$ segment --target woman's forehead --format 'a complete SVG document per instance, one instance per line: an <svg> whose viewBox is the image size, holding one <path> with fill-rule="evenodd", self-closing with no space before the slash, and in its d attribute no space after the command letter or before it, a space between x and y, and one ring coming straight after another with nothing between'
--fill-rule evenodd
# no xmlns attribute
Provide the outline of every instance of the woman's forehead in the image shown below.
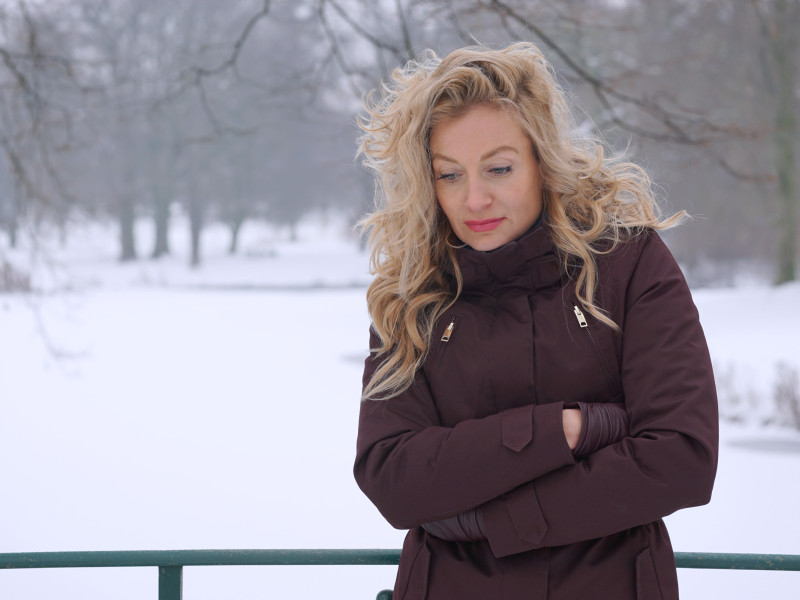
<svg viewBox="0 0 800 600"><path fill-rule="evenodd" d="M431 158L451 160L467 155L474 159L485 160L502 151L521 152L530 145L528 137L513 114L509 111L486 105L480 105L470 109L462 115L438 123L431 132L430 141Z"/></svg>

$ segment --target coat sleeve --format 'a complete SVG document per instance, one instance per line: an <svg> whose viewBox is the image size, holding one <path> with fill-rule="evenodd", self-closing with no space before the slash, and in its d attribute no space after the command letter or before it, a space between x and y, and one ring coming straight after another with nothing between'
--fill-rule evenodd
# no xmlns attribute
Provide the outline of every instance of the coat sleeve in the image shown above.
<svg viewBox="0 0 800 600"><path fill-rule="evenodd" d="M716 393L708 350L691 295L679 267L659 237L652 232L636 245L637 258L627 285L618 286L624 293L624 314L611 314L622 327L621 376L632 436L596 452L583 461L535 479L483 505L485 530L494 555L500 557L546 546L558 546L608 535L651 522L682 508L709 502L717 465L718 425Z"/></svg>
<svg viewBox="0 0 800 600"><path fill-rule="evenodd" d="M401 394L387 400L368 400L361 403L354 475L358 485L394 528L406 529L451 516L482 504L550 471L575 462L564 435L562 421L563 403L521 406L482 418L462 421L454 427L443 427L423 372L419 370L411 387ZM368 382L379 363L372 353L366 360L363 384ZM377 347L377 337L372 332L370 348Z"/></svg>

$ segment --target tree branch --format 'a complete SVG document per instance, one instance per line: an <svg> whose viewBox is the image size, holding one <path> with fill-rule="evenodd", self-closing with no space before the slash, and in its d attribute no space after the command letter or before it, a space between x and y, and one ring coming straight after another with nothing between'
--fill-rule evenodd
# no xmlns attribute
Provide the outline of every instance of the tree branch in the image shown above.
<svg viewBox="0 0 800 600"><path fill-rule="evenodd" d="M406 59L411 59L414 55L413 47L409 29L402 5L402 0L395 0L396 9L401 26L402 35L406 53Z"/></svg>
<svg viewBox="0 0 800 600"><path fill-rule="evenodd" d="M377 48L391 52L401 60L403 54L397 47L390 44L373 35L368 31L362 27L340 6L336 0L320 0L322 4L330 4L341 18L360 36L368 41Z"/></svg>
<svg viewBox="0 0 800 600"><path fill-rule="evenodd" d="M362 92L352 80L353 76L358 75L365 76L366 74L353 69L346 61L342 52L340 43L329 23L325 11L326 0L320 0L318 7L318 16L324 32L330 44L330 52L333 59L346 76L347 84L356 97L360 97ZM327 3L334 4L328 0L327 0ZM326 62L331 60L327 58Z"/></svg>
<svg viewBox="0 0 800 600"><path fill-rule="evenodd" d="M711 148L712 144L727 138L756 137L755 133L734 127L717 125L709 120L671 111L660 104L645 98L633 96L620 91L589 72L557 43L540 28L530 22L502 0L490 0L491 6L495 7L506 27L509 19L533 33L549 48L583 81L589 85L595 96L610 116L608 121L623 130L643 138L681 145L700 147L727 173L738 178L757 181L769 181L773 177L743 171L735 167L723 156ZM657 131L636 125L621 117L611 98L622 104L634 107L663 125L666 131Z"/></svg>

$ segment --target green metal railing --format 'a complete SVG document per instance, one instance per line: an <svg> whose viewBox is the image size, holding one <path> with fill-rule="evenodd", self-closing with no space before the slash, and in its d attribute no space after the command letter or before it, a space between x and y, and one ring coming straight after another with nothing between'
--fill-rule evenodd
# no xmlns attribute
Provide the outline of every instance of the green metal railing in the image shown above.
<svg viewBox="0 0 800 600"><path fill-rule="evenodd" d="M159 575L159 600L182 600L183 566L251 566L270 565L274 566L297 565L315 566L346 565L395 565L399 564L400 550L388 549L273 549L269 550L187 550L165 551L113 551L0 553L0 569L45 568L140 567L157 567ZM676 552L677 568L800 571L800 555L767 554L694 553ZM378 593L376 600L391 600L391 591L385 590Z"/></svg>

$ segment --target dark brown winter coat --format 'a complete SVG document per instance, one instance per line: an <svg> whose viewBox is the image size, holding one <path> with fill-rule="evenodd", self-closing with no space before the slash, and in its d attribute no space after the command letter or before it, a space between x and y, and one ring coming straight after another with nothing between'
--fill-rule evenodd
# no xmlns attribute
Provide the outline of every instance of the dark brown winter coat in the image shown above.
<svg viewBox="0 0 800 600"><path fill-rule="evenodd" d="M662 517L682 508L709 502L717 464L718 426L715 388L707 347L687 285L673 257L654 231L620 244L611 254L599 257L598 303L622 329L618 334L580 308L573 281L563 277L546 226L539 226L517 241L487 253L464 248L458 251L465 284L461 298L436 324L429 354L411 389L390 400L362 402L354 473L360 487L395 528L410 529L404 544L395 587L395 600L477 600L676 599L678 595L674 556ZM630 417L630 436L577 462L566 443L561 414L565 403L623 401ZM482 505L488 541L467 543L446 542L425 532L419 525L445 518ZM378 364L373 355L366 360L365 383ZM449 342L440 338L452 322Z"/></svg>

